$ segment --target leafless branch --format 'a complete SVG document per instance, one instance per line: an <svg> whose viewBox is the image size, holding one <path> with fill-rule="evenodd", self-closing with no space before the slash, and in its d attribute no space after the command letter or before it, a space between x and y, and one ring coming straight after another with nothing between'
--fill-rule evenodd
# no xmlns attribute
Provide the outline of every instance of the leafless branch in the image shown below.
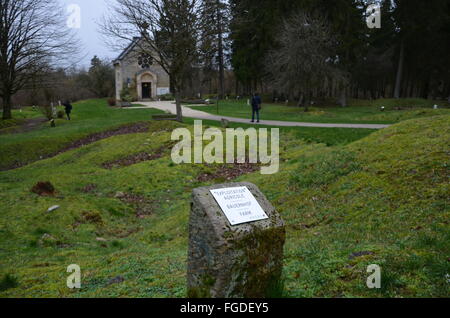
<svg viewBox="0 0 450 318"><path fill-rule="evenodd" d="M21 89L32 77L46 69L50 65L62 65L75 57L80 51L80 46L73 32L66 25L66 14L57 0L0 0L0 95L3 99L3 118L11 118L11 96Z"/></svg>

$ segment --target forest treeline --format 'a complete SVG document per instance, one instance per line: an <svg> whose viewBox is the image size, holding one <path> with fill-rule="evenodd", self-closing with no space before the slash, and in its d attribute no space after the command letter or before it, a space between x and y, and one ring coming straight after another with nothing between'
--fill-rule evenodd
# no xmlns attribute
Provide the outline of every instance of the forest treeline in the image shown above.
<svg viewBox="0 0 450 318"><path fill-rule="evenodd" d="M83 67L55 68L48 66L45 71L35 74L27 83L23 88L14 95L13 99L15 107L30 105L44 105L50 103L57 103L60 101L70 100L74 101L91 98L101 98L114 96L115 78L114 69L111 61L94 56L88 68Z"/></svg>
<svg viewBox="0 0 450 318"><path fill-rule="evenodd" d="M341 100L346 97L365 98L396 97L450 98L450 0L390 0L376 1L381 11L381 28L370 29L366 24L367 8L374 1L352 0L230 0L230 38L231 52L230 59L238 84L235 91L248 93L255 91L273 93L291 98L301 98L303 94L318 97L335 97ZM280 39L285 39L289 23L298 23L291 17L295 15L307 15L311 24L318 23L325 27L325 38L322 34L317 41L328 41L327 52L330 58L329 62L339 76L324 76L305 92L305 84L302 91L292 89L292 85L274 85L278 76L285 70L272 70L273 60L267 59L271 52L286 49L286 43L280 43ZM307 45L314 45L303 39L299 39L302 34L291 32L291 42L301 42L301 48L296 48L292 44L291 55L296 50L303 51ZM289 53L278 54L278 58L289 58ZM299 76L298 81L307 80ZM300 61L297 66L302 67Z"/></svg>
<svg viewBox="0 0 450 318"><path fill-rule="evenodd" d="M162 61L172 80L171 91L180 99L216 94L221 98L233 95L240 96L258 92L264 94L265 99L294 101L307 106L313 100L334 100L345 106L348 98L407 98L450 99L450 0L280 0L186 0L174 2L157 1L145 2L120 0L119 10L110 17L110 24L99 28L116 42L128 45L134 36L140 35L159 57L166 57ZM75 100L93 97L114 97L114 70L111 61L93 57L89 69L63 68L48 62L63 60L69 42L75 49L79 46L62 26L49 24L48 12L55 12L51 18L60 23L59 11L47 9L59 6L57 1L42 0L31 2L41 14L28 18L30 13L22 0L11 0L0 13L0 95L4 110L2 118L11 118L11 106L48 103L63 99ZM379 5L381 28L369 28L366 18L374 12L366 10L373 4ZM24 26L27 18L41 34L38 38ZM14 22L10 17L14 13L24 17ZM154 10L148 7L151 2L159 10Z"/></svg>

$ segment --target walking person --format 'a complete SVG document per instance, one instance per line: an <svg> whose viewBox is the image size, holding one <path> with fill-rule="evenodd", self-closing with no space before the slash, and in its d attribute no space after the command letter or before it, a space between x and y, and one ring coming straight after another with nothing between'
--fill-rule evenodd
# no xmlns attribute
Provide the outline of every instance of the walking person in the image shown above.
<svg viewBox="0 0 450 318"><path fill-rule="evenodd" d="M71 105L69 100L68 100L61 104L64 106L66 115L67 115L67 119L70 121L71 120L70 115L73 107L71 106L73 105Z"/></svg>
<svg viewBox="0 0 450 318"><path fill-rule="evenodd" d="M259 113L261 109L262 100L258 93L255 93L252 97L251 101L252 111L252 118L251 122L253 123L255 120L255 113L256 115L257 123L261 122L260 121L260 115Z"/></svg>

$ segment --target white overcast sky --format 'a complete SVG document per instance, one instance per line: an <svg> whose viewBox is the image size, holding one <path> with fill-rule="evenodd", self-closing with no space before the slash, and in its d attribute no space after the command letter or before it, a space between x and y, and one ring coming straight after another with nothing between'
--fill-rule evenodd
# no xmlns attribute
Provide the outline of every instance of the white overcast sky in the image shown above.
<svg viewBox="0 0 450 318"><path fill-rule="evenodd" d="M103 42L101 35L98 30L98 22L100 22L103 15L107 12L107 9L115 0L59 0L67 11L70 4L77 4L81 10L81 23L79 29L74 29L82 43L84 48L83 55L86 55L81 63L84 66L88 66L92 57L96 55L102 58L113 59L118 56L121 52L109 49L107 45ZM69 11L66 12L68 15Z"/></svg>

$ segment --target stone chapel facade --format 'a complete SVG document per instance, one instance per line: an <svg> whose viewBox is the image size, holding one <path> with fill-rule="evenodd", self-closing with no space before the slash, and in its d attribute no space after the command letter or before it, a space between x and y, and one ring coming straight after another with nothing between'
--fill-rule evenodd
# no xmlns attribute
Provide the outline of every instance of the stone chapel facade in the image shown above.
<svg viewBox="0 0 450 318"><path fill-rule="evenodd" d="M116 81L115 86L117 100L121 100L121 93L124 87L135 89L136 96L139 101L157 99L158 96L170 93L170 80L169 76L159 64L155 61L153 57L143 53L140 49L139 44L142 38L135 37L128 47L121 53L117 59L113 61L115 72L115 77Z"/></svg>

